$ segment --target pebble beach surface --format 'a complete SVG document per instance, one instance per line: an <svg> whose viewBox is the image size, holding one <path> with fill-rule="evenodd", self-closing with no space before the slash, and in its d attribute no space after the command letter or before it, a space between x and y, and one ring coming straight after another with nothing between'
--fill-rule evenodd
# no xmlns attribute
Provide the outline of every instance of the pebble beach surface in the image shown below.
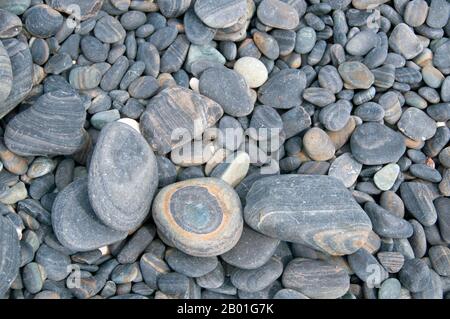
<svg viewBox="0 0 450 319"><path fill-rule="evenodd" d="M0 299L441 299L450 297L450 2L441 0L15 0L0 0Z"/></svg>

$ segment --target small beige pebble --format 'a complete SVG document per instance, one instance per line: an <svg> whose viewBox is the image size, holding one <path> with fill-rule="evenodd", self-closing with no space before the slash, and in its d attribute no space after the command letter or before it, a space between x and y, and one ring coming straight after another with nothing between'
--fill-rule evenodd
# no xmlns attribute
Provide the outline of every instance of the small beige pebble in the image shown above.
<svg viewBox="0 0 450 319"><path fill-rule="evenodd" d="M304 149L311 159L318 161L326 161L331 159L334 155L335 151L335 147L332 141L328 135L322 129L318 128L312 128L307 131L303 138Z"/></svg>
<svg viewBox="0 0 450 319"><path fill-rule="evenodd" d="M243 76L250 88L258 88L266 82L268 78L268 73L266 68L264 64L259 60L255 58L251 57L243 57L236 61L234 68L235 71Z"/></svg>

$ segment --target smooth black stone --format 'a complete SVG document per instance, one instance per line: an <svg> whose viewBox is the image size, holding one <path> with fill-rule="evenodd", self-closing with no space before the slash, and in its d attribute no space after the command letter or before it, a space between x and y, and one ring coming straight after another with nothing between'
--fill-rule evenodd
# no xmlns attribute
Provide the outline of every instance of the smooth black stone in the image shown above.
<svg viewBox="0 0 450 319"><path fill-rule="evenodd" d="M350 286L350 278L346 270L338 266L330 264L326 261L297 258L290 262L285 269L282 278L283 287L296 290L310 298L317 299L334 299L343 296L348 290Z"/></svg>
<svg viewBox="0 0 450 319"><path fill-rule="evenodd" d="M127 264L134 263L144 251L154 238L156 233L156 228L152 225L146 225L137 230L121 250L117 257L117 261L122 264Z"/></svg>
<svg viewBox="0 0 450 319"><path fill-rule="evenodd" d="M413 233L413 229L411 225L405 220L398 217L389 212L380 206L371 202L365 204L364 208L370 219L371 219L374 231L381 237L396 238L407 238L411 237Z"/></svg>
<svg viewBox="0 0 450 319"><path fill-rule="evenodd" d="M247 195L244 213L246 222L254 229L266 235L283 240L305 244L315 249L335 255L349 254L359 249L367 239L371 226L369 218L354 200L350 193L340 181L332 177L313 175L284 175L263 178L255 182ZM292 223L293 220L307 221L307 223ZM336 194L332 198L326 195L330 193ZM344 232L346 234L345 238L341 237Z"/></svg>
<svg viewBox="0 0 450 319"><path fill-rule="evenodd" d="M152 199L158 185L158 176L156 159L151 149L142 136L127 124L116 122L108 125L102 129L93 153L89 169L88 187L91 204L97 216L105 225L120 231L127 231L135 229L143 222L149 212Z"/></svg>
<svg viewBox="0 0 450 319"><path fill-rule="evenodd" d="M430 167L425 164L412 164L409 169L410 173L414 176L423 180L430 181L430 182L439 183L442 179L442 177L438 170L434 169Z"/></svg>
<svg viewBox="0 0 450 319"><path fill-rule="evenodd" d="M21 250L18 235L14 226L7 218L0 216L0 296L3 296L8 290L18 274L21 261Z"/></svg>
<svg viewBox="0 0 450 319"><path fill-rule="evenodd" d="M417 182L406 182L401 184L400 189L401 196L404 203L409 212L424 226L430 226L434 224L437 219L437 215L436 210L433 204L433 200L437 197L436 192L431 185L425 183Z"/></svg>
<svg viewBox="0 0 450 319"><path fill-rule="evenodd" d="M264 235L255 231L248 227L244 227L243 232L239 241L232 249L221 256L222 259L229 264L242 269L255 269L264 265L274 253L280 242L279 240Z"/></svg>
<svg viewBox="0 0 450 319"><path fill-rule="evenodd" d="M420 259L411 259L405 261L404 265L399 274L399 279L403 286L410 291L414 293L424 291L429 285L432 278L430 269L424 261Z"/></svg>
<svg viewBox="0 0 450 319"><path fill-rule="evenodd" d="M48 278L51 280L58 281L62 280L66 278L70 271L70 267L71 261L69 257L54 249L46 245L42 245L37 252L35 257L36 262L40 264L44 268Z"/></svg>
<svg viewBox="0 0 450 319"><path fill-rule="evenodd" d="M289 109L301 105L303 91L306 86L306 77L305 73L299 70L288 69L286 70L282 70L273 75L269 79L258 91L258 98L263 104L282 109Z"/></svg>
<svg viewBox="0 0 450 319"><path fill-rule="evenodd" d="M351 135L350 145L352 153L356 160L365 165L374 165L385 164L398 161L405 151L406 149L404 138L398 132L394 131L386 126L378 123L364 123L356 128L355 132Z"/></svg>
<svg viewBox="0 0 450 319"><path fill-rule="evenodd" d="M271 285L276 279L280 277L283 271L283 264L279 260L275 258L271 258L268 262L258 268L254 269L240 269L236 268L232 270L231 277L231 281L234 286L240 290L247 292L256 292L264 289Z"/></svg>
<svg viewBox="0 0 450 319"><path fill-rule="evenodd" d="M88 196L87 178L78 178L58 194L52 209L52 223L55 234L60 242L66 247L78 251L89 251L120 241L126 237L127 233L114 230L106 226L99 221L91 207Z"/></svg>
<svg viewBox="0 0 450 319"><path fill-rule="evenodd" d="M235 71L224 68L211 68L204 71L200 77L199 88L200 93L210 98L215 101L223 107L224 112L232 116L239 117L249 115L253 110L253 105L249 93L249 88L244 78Z"/></svg>
<svg viewBox="0 0 450 319"><path fill-rule="evenodd" d="M388 274L386 270L378 262L374 256L369 253L366 249L363 248L352 254L346 257L351 268L360 279L368 284L372 284L374 286L379 284L387 278Z"/></svg>
<svg viewBox="0 0 450 319"><path fill-rule="evenodd" d="M147 253L141 256L140 263L140 269L143 278L145 282L150 288L154 289L158 289L158 281L161 275L171 272L169 267L164 260L156 256L151 253Z"/></svg>
<svg viewBox="0 0 450 319"><path fill-rule="evenodd" d="M204 276L214 270L218 265L218 261L217 257L199 257L191 256L180 251L174 248L171 248L166 251L165 259L170 267L175 271L186 276L195 278L199 277Z"/></svg>

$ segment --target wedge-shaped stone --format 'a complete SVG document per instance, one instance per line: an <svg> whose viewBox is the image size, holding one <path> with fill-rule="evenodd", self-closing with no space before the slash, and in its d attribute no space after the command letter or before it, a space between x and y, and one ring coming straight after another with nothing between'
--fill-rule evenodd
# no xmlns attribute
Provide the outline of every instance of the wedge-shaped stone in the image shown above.
<svg viewBox="0 0 450 319"><path fill-rule="evenodd" d="M338 179L328 176L304 175L284 175L263 178L255 182L247 195L244 216L247 223L256 230L268 236L291 242L300 243L332 255L345 255L353 253L365 244L372 226L369 218L353 198L350 193Z"/></svg>

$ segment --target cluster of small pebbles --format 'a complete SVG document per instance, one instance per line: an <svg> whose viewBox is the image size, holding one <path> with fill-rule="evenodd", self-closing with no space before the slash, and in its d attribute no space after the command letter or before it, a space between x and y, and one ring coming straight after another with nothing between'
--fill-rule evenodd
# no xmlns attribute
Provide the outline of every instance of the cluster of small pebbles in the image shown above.
<svg viewBox="0 0 450 319"><path fill-rule="evenodd" d="M443 0L17 0L0 0L0 298L23 299L174 299L326 299L438 299L450 297L450 2Z"/></svg>

